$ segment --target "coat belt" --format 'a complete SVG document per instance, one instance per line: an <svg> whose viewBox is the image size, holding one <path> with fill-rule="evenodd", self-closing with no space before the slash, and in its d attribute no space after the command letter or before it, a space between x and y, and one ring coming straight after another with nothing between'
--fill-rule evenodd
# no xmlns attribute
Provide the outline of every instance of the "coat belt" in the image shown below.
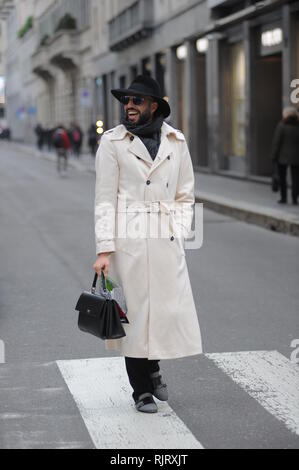
<svg viewBox="0 0 299 470"><path fill-rule="evenodd" d="M145 201L141 202L133 203L126 205L126 209L122 208L118 208L117 212L120 213L160 213L158 212L169 214L172 212L175 212L175 201Z"/></svg>

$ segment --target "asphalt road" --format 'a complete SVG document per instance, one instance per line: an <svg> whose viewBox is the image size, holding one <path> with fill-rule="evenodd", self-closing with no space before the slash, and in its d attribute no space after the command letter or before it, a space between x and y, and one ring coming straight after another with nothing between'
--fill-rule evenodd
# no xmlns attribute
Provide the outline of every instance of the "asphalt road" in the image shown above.
<svg viewBox="0 0 299 470"><path fill-rule="evenodd" d="M113 353L105 351L103 343L78 331L74 306L82 290L89 288L93 277L92 265L95 259L93 218L94 174L70 168L66 178L59 178L54 163L24 154L18 154L6 143L0 145L0 339L5 342L6 364L0 366L0 447L58 447L55 436L63 434L59 441L61 446L69 432L73 447L93 447L93 443L71 398L64 389L61 399L72 419L68 424L59 420L61 410L55 397L49 398L47 408L53 419L44 424L44 434L51 431L51 439L45 435L37 440L35 430L41 426L36 398L32 391L35 378L38 374L39 390L49 385L62 389L62 379L53 367L54 361L103 357L111 357ZM243 223L205 210L204 215L204 241L201 250L187 251L187 261L202 333L205 354L246 351L277 351L289 359L292 351L291 341L299 337L299 263L299 239ZM294 433L237 385L206 356L202 356L164 362L162 366L170 391L170 406L202 444L206 448L299 448L298 434ZM22 386L27 398L15 424L9 417L19 402ZM31 438L26 438L29 428Z"/></svg>

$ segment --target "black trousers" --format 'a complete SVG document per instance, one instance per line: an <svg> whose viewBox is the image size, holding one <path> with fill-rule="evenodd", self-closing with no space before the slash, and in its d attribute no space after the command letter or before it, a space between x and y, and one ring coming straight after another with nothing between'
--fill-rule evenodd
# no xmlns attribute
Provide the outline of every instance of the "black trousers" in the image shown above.
<svg viewBox="0 0 299 470"><path fill-rule="evenodd" d="M153 386L150 378L150 374L160 371L159 362L158 360L151 360L140 358L133 358L125 357L126 370L128 375L129 381L133 389L133 397L136 402L139 396L145 393L153 393Z"/></svg>
<svg viewBox="0 0 299 470"><path fill-rule="evenodd" d="M278 169L280 184L281 199L288 201L287 200L287 170L288 166L286 165L278 164ZM290 166L291 170L292 190L292 198L293 202L296 202L298 198L299 194L299 166Z"/></svg>

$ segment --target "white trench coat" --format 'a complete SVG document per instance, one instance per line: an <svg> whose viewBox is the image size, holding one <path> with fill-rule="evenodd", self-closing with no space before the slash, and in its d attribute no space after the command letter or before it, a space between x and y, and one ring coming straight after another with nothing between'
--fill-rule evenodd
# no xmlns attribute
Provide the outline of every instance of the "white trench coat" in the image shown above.
<svg viewBox="0 0 299 470"><path fill-rule="evenodd" d="M170 359L194 355L202 353L201 335L185 257L183 238L187 238L192 223L194 200L194 176L191 158L184 135L164 122L162 128L160 149L154 161L139 137L131 135L123 125L108 131L103 135L96 159L95 233L96 237L96 253L111 252L109 275L122 286L127 303L129 324L125 325L126 337L118 340L110 340L106 342L106 349L117 349L123 356L139 358L158 359Z"/></svg>

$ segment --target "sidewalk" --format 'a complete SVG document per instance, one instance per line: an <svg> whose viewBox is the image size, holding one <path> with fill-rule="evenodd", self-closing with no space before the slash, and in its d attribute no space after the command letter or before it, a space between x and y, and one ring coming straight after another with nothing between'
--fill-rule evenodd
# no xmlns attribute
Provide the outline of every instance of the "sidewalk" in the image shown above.
<svg viewBox="0 0 299 470"><path fill-rule="evenodd" d="M251 181L203 173L195 173L195 192L196 202L203 203L206 208L252 224L258 225L271 230L297 236L299 236L299 206L288 205L280 206L276 201L280 198L279 193L272 193L270 185ZM72 155L69 160L69 165L80 171L87 171L94 172L95 158L90 155L84 154L78 159ZM13 142L9 144L21 152L25 152L40 158L45 158L56 162L56 158L55 151L49 152L45 150L41 152L32 146ZM291 199L290 191L289 193L289 199Z"/></svg>
<svg viewBox="0 0 299 470"><path fill-rule="evenodd" d="M195 191L196 201L204 203L205 207L214 211L222 213L246 222L261 226L270 230L285 233L292 235L299 236L299 206L294 206L290 204L281 206L277 202L280 197L280 193L272 193L270 185L267 184L215 175L195 173ZM290 189L289 191L289 199L291 199Z"/></svg>

